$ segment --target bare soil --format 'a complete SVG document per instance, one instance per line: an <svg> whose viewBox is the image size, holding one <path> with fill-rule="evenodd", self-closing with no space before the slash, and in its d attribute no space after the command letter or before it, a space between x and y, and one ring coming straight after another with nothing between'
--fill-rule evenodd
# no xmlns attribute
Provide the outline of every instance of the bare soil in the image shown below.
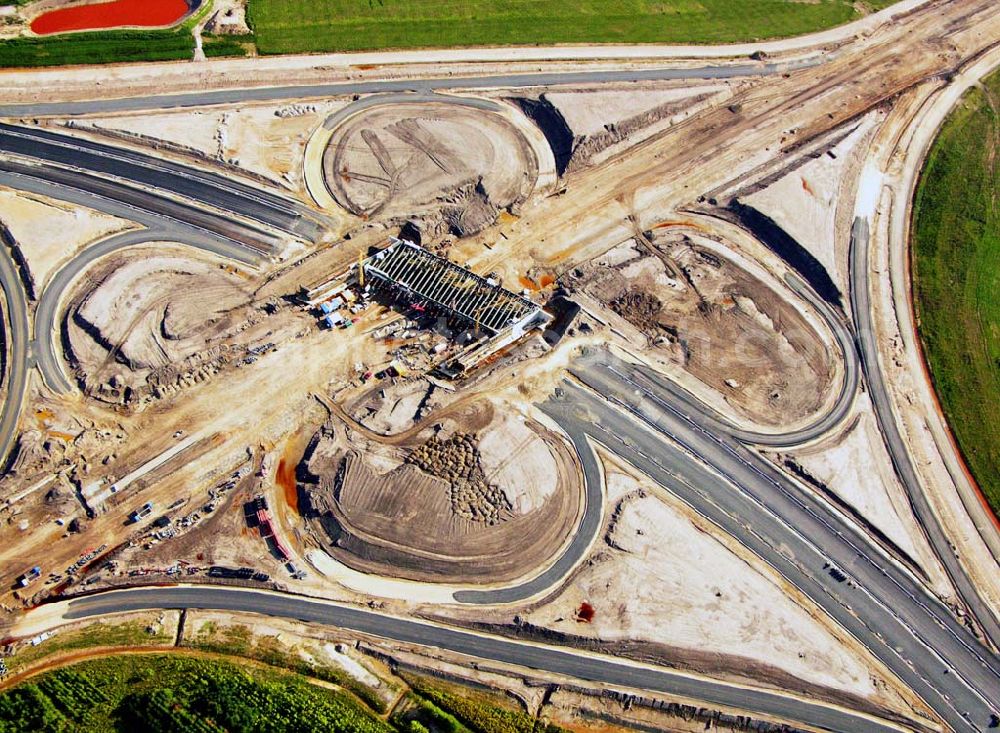
<svg viewBox="0 0 1000 733"><path fill-rule="evenodd" d="M534 459L554 472L555 488L547 495L520 496L497 471L485 474L477 445L504 424L503 415L490 416L474 435L458 430L418 438L396 450L395 459L373 455L376 451L357 451L357 438L351 440L331 426L317 440L302 472L313 480L305 487L314 534L335 558L356 569L397 577L434 581L505 580L516 578L554 557L575 522L579 509L581 488L572 453L559 436L529 420L525 424L533 435L533 448L521 447L519 461Z"/></svg>
<svg viewBox="0 0 1000 733"><path fill-rule="evenodd" d="M500 210L523 202L534 188L538 173L538 163L530 145L518 129L501 115L478 109L435 103L378 106L353 116L334 132L322 162L327 185L336 200L351 213L367 218L377 215L384 217L443 216L453 230L463 234L477 232L494 222Z"/></svg>
<svg viewBox="0 0 1000 733"><path fill-rule="evenodd" d="M631 240L570 273L569 283L599 300L645 334L650 348L686 369L693 376L723 395L726 401L751 420L766 425L788 424L813 413L822 405L834 378L835 366L820 337L792 305L769 286L718 254L702 247L684 235L665 231L643 245Z"/></svg>

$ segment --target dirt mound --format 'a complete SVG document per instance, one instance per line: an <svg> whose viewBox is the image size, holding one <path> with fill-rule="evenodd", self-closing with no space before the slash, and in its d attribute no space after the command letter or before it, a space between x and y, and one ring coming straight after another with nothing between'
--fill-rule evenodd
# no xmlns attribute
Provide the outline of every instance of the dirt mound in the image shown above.
<svg viewBox="0 0 1000 733"><path fill-rule="evenodd" d="M511 517L511 506L506 496L498 487L487 482L483 471L475 438L471 434L457 433L442 442L436 435L408 456L407 462L417 466L428 473L450 481L450 498L452 511L458 516L474 521L493 525Z"/></svg>
<svg viewBox="0 0 1000 733"><path fill-rule="evenodd" d="M236 283L220 274L217 268L178 257L139 258L114 270L89 292L74 314L74 320L97 341L116 354L119 359L131 369L162 367L182 359L190 341L197 340L202 331L215 323L230 309L245 300L245 294Z"/></svg>
<svg viewBox="0 0 1000 733"><path fill-rule="evenodd" d="M833 382L834 362L819 336L793 305L771 287L732 262L718 250L678 232L665 232L640 251L633 242L617 247L569 275L572 282L643 333L655 352L687 369L696 379L716 390L742 414L761 424L780 425L806 417L819 409Z"/></svg>
<svg viewBox="0 0 1000 733"><path fill-rule="evenodd" d="M616 298L609 304L612 309L631 323L640 327L646 327L658 317L663 309L663 302L653 294L643 291L627 291Z"/></svg>
<svg viewBox="0 0 1000 733"><path fill-rule="evenodd" d="M578 512L581 493L572 453L559 437L535 423L527 422L533 438L510 447L520 460L543 464L539 469L548 473L553 485L547 493L525 498L506 485L507 473L492 454L485 462L473 435L461 431L431 438L398 456L395 464L379 457L380 449L358 452L356 439L340 438L329 428L317 435L301 467L301 509L324 548L335 558L356 569L390 576L439 581L502 581L519 577L553 557L571 530ZM483 439L490 438L497 428L507 435L507 419L502 414L480 432ZM538 460L537 451L543 452L548 462Z"/></svg>
<svg viewBox="0 0 1000 733"><path fill-rule="evenodd" d="M64 353L81 388L92 398L129 409L138 409L206 381L222 371L250 364L275 349L277 344L301 329L303 319L291 308L276 302L252 303L247 279L231 265L165 243L156 245L158 252L145 248L124 252L100 261L87 272L73 295L62 326Z"/></svg>

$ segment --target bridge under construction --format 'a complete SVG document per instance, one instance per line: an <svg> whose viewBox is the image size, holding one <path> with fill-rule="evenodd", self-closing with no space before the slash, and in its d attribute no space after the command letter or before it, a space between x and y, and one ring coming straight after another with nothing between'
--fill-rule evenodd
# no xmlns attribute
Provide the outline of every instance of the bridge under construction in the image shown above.
<svg viewBox="0 0 1000 733"><path fill-rule="evenodd" d="M393 237L389 246L358 263L356 275L365 287L427 315L439 314L472 336L469 346L438 368L446 375L455 376L468 370L534 329L542 327L552 319L540 306L530 300L502 287L498 282L478 275L409 241Z"/></svg>

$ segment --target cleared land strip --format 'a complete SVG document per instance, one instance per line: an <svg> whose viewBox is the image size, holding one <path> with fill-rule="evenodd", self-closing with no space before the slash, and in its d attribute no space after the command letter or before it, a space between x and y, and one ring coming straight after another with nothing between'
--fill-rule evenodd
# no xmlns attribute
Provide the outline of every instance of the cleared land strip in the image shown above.
<svg viewBox="0 0 1000 733"><path fill-rule="evenodd" d="M508 87L536 87L615 82L680 80L685 79L718 79L781 74L820 64L818 58L781 63L716 64L693 68L666 68L611 71L551 72L388 80L234 89L72 102L57 102L7 105L0 106L0 117L25 117L106 113L152 109L170 109L211 105L333 97L357 94L421 92L426 93L443 90Z"/></svg>

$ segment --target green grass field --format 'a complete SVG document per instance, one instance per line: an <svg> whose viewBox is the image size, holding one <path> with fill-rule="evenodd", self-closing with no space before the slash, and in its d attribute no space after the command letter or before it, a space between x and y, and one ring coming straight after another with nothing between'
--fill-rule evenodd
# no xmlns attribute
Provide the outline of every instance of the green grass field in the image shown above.
<svg viewBox="0 0 1000 733"><path fill-rule="evenodd" d="M116 62L141 61L157 61L189 59L193 56L194 40L189 28L179 30L129 31L108 31L68 34L44 38L22 37L0 41L0 67L34 67L62 65L98 64Z"/></svg>
<svg viewBox="0 0 1000 733"><path fill-rule="evenodd" d="M255 33L237 38L206 36L204 49L207 56L240 56L252 53L281 54L399 48L526 44L587 43L715 43L748 41L805 34L861 18L863 8L874 12L897 0L703 0L392 0L248 0L248 20ZM41 38L21 37L0 41L0 68L188 59L193 55L192 18L175 29L98 31ZM210 8L206 3L198 18Z"/></svg>
<svg viewBox="0 0 1000 733"><path fill-rule="evenodd" d="M520 44L588 43L711 43L745 41L796 35L831 27L861 17L852 0L662 0L394 0L248 0L248 20L255 33L259 53L271 54L395 48ZM867 0L865 5L874 11L890 5L894 0Z"/></svg>
<svg viewBox="0 0 1000 733"><path fill-rule="evenodd" d="M947 120L929 155L916 194L913 217L913 279L920 334L940 402L965 458L996 514L1000 515L1000 200L1000 116L1000 72L987 79L982 89L972 90Z"/></svg>

